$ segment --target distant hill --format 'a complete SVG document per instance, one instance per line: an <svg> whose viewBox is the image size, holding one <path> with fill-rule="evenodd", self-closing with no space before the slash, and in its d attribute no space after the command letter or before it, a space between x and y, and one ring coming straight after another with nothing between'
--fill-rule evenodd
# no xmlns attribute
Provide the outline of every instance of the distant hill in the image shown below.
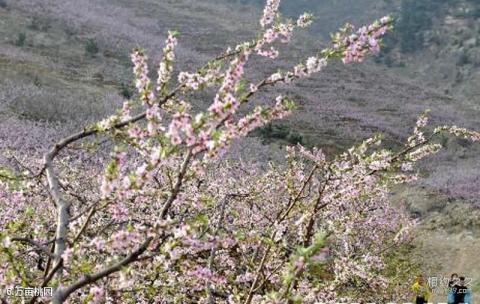
<svg viewBox="0 0 480 304"><path fill-rule="evenodd" d="M0 44L0 84L14 92L2 109L5 114L36 120L71 121L79 127L86 120L97 119L109 113L127 96L133 94L129 53L134 47L141 46L147 50L153 64L159 57L162 42L168 29L178 29L181 33L177 69L192 69L212 56L220 53L226 44L231 45L254 36L261 10L261 6L218 1L163 1L141 0L134 3L122 0L98 1L43 1L39 3L23 0L7 2L0 10L0 32L4 39ZM285 92L299 101L301 109L288 120L259 135L281 141L320 145L332 153L376 132L386 133L386 143L395 144L407 136L417 115L427 108L431 109L434 120L439 123L451 123L479 129L479 106L475 99L467 99L449 89L448 78L430 85L437 78L443 78L436 71L447 69L453 64L458 67L448 46L454 35L446 35L445 51L437 50L437 58L426 56L436 47L431 44L406 52L399 37L409 38L404 32L411 28L402 11L409 7L410 0L394 1L282 1L283 14L293 14L295 10L309 9L317 14L317 23L312 30L323 27L332 30L350 18L359 23L382 15L391 8L399 17L396 31L386 42L389 48L384 56L368 63L346 67L335 64L316 77L298 83L294 88ZM437 173L430 185L468 199L478 198L478 155L466 153L461 160L451 155L446 157L453 161L446 169L451 176L460 178L464 186L450 187L457 179L445 179ZM301 34L290 47L282 51L282 63L265 65L265 69L254 73L252 77L257 79L280 68L287 69L326 44L326 39L319 39L315 32ZM427 41L431 32L447 23L460 28L463 23L452 17L452 12L459 4L453 0L434 7L441 12L427 15L438 17L419 30ZM475 90L471 84L476 71L468 60L471 73L466 80L457 84ZM403 67L389 68L383 63L390 57L397 62L405 62ZM201 96L196 103L201 109L209 105L211 96ZM459 153L465 148L454 143L446 143L456 148L450 153ZM458 37L462 45L471 45L472 50L479 49ZM472 170L471 175L464 176L465 168ZM463 5L477 5L472 2L463 1ZM422 5L418 8L427 10L429 6Z"/></svg>
<svg viewBox="0 0 480 304"><path fill-rule="evenodd" d="M305 0L282 1L281 10L285 15L294 16L304 11L311 11L317 17L310 33L325 40L330 36L327 36L345 22L349 22L359 25L386 14L391 14L396 20L394 33L387 38L385 42L386 47L377 62L396 68L398 72L422 81L426 86L441 89L444 94L458 97L478 109L480 102L480 88L478 84L480 80L480 1L476 0L339 0L316 1ZM232 2L253 5L261 7L265 1L259 0L228 0Z"/></svg>

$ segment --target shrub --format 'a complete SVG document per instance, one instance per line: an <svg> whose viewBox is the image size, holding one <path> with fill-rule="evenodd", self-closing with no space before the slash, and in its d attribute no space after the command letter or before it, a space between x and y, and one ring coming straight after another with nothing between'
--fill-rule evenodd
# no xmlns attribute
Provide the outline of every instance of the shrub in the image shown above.
<svg viewBox="0 0 480 304"><path fill-rule="evenodd" d="M479 7L475 7L471 13L471 16L474 18L480 18L480 5Z"/></svg>
<svg viewBox="0 0 480 304"><path fill-rule="evenodd" d="M304 141L304 140L303 136L299 133L293 132L295 133L289 133L286 139L290 144L295 145L299 144L306 145Z"/></svg>
<svg viewBox="0 0 480 304"><path fill-rule="evenodd" d="M19 33L15 42L15 45L21 47L25 45L26 39L26 34L22 32L20 33Z"/></svg>
<svg viewBox="0 0 480 304"><path fill-rule="evenodd" d="M125 97L126 99L130 99L133 95L131 88L127 85L123 83L122 83L120 87L120 92L121 96Z"/></svg>
<svg viewBox="0 0 480 304"><path fill-rule="evenodd" d="M50 23L45 19L43 19L37 15L34 15L31 20L28 26L29 29L37 31L47 31L50 27Z"/></svg>
<svg viewBox="0 0 480 304"><path fill-rule="evenodd" d="M99 52L99 48L96 42L93 38L89 38L85 43L85 51L88 56L93 57Z"/></svg>
<svg viewBox="0 0 480 304"><path fill-rule="evenodd" d="M257 133L264 139L268 141L274 139L280 140L284 140L290 144L304 144L303 136L297 132L290 129L289 125L281 124L269 124L264 127L260 128Z"/></svg>
<svg viewBox="0 0 480 304"><path fill-rule="evenodd" d="M67 36L70 37L74 36L74 35L78 34L78 31L73 25L66 23L67 24L63 24L62 27Z"/></svg>
<svg viewBox="0 0 480 304"><path fill-rule="evenodd" d="M466 51L463 51L459 56L457 62L457 66L462 66L466 65L470 63L470 59Z"/></svg>

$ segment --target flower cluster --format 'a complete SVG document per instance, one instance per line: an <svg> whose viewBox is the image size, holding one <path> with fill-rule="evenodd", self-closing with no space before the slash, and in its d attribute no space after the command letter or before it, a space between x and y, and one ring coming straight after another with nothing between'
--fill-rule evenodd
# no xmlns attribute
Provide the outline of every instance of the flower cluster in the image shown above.
<svg viewBox="0 0 480 304"><path fill-rule="evenodd" d="M169 126L167 135L170 139L173 145L179 145L184 141L181 136L183 132L186 136L186 142L188 146L192 146L195 142L195 136L193 128L190 123L191 119L190 115L183 113L178 113L178 112L173 115L172 120Z"/></svg>
<svg viewBox="0 0 480 304"><path fill-rule="evenodd" d="M135 85L140 96L141 101L146 104L150 103L154 98L154 93L151 89L151 81L148 75L149 71L148 69L147 58L142 50L136 49L131 55L131 59L134 66L133 70L136 80Z"/></svg>
<svg viewBox="0 0 480 304"><path fill-rule="evenodd" d="M249 51L243 52L230 63L230 67L226 72L224 76L223 82L220 88L215 97L213 104L209 107L208 111L215 117L219 117L221 119L227 115L235 113L238 108L240 103L234 95L235 93L235 88L237 84L241 79L244 73L244 67L249 57Z"/></svg>
<svg viewBox="0 0 480 304"><path fill-rule="evenodd" d="M238 134L242 136L246 135L253 130L273 120L281 119L288 115L293 108L293 104L286 99L282 96L277 96L275 106L271 109L265 109L261 107L257 107L252 114L250 114L240 119L235 127L231 129L231 134Z"/></svg>
<svg viewBox="0 0 480 304"><path fill-rule="evenodd" d="M312 74L320 72L327 64L327 62L325 58L312 57L309 57L306 62L305 64L301 64L297 65L294 69L293 75L296 77L301 78L310 76Z"/></svg>
<svg viewBox="0 0 480 304"><path fill-rule="evenodd" d="M175 56L174 49L177 44L176 33L169 31L167 39L165 43L166 44L163 50L163 58L159 65L158 74L157 85L157 89L156 87L157 92L165 94L167 89L167 84L169 83L173 69L173 61L175 60Z"/></svg>
<svg viewBox="0 0 480 304"><path fill-rule="evenodd" d="M298 27L303 28L305 28L311 25L313 21L313 15L309 13L305 13L298 18L296 23Z"/></svg>
<svg viewBox="0 0 480 304"><path fill-rule="evenodd" d="M122 230L112 235L110 248L114 250L115 251L121 251L132 247L133 244L138 243L139 243L141 235L137 232L130 232Z"/></svg>
<svg viewBox="0 0 480 304"><path fill-rule="evenodd" d="M273 59L277 58L279 54L278 50L273 47L266 49L265 50L265 46L274 42L278 39L284 43L288 43L291 39L294 28L294 24L290 22L288 23L281 23L274 26L266 30L261 39L257 41L255 48L256 53L261 56L266 57Z"/></svg>
<svg viewBox="0 0 480 304"><path fill-rule="evenodd" d="M266 44L272 44L279 38L282 43L288 43L292 36L293 31L295 27L304 28L308 27L313 22L313 14L305 13L299 17L295 23L291 21L284 23L279 22L266 29L260 39L256 41L255 48L256 53L261 56L273 59L277 58L279 54L278 50L271 46L266 49ZM279 8L280 0L268 0L264 11L264 15L261 21L262 28L264 28L272 24Z"/></svg>
<svg viewBox="0 0 480 304"><path fill-rule="evenodd" d="M267 78L267 80L270 84L274 84L278 82L283 82L288 84L294 80L311 76L312 74L320 72L328 63L327 58L320 58L313 56L307 59L305 63L300 63L294 67L293 71L283 72L278 72L274 73ZM253 84L250 89L254 91L257 89Z"/></svg>
<svg viewBox="0 0 480 304"><path fill-rule="evenodd" d="M202 267L197 267L197 268L189 272L188 274L192 277L202 281L217 284L224 284L226 283L226 279L219 276L212 272L210 269Z"/></svg>
<svg viewBox="0 0 480 304"><path fill-rule="evenodd" d="M423 130L427 124L428 122L428 118L427 114L428 110L426 112L419 116L418 121L417 119L416 125L414 129L414 133L408 138L407 143L409 147L414 147L419 144L424 143L426 140Z"/></svg>
<svg viewBox="0 0 480 304"><path fill-rule="evenodd" d="M367 52L369 51L375 54L379 52L380 48L380 40L392 26L393 18L386 16L368 26L364 26L355 31L355 29L351 24L347 24L341 31L333 36L334 42L334 51L341 51L343 56L342 61L346 64L353 62L362 62Z"/></svg>
<svg viewBox="0 0 480 304"><path fill-rule="evenodd" d="M263 12L263 16L260 21L261 26L264 27L273 23L275 17L278 11L280 3L280 0L267 0L267 3L265 7Z"/></svg>
<svg viewBox="0 0 480 304"><path fill-rule="evenodd" d="M193 90L198 90L204 86L209 86L215 84L221 75L218 69L209 69L203 73L195 73L183 72L179 73L178 78L179 83L183 84L187 88Z"/></svg>
<svg viewBox="0 0 480 304"><path fill-rule="evenodd" d="M442 127L437 127L434 132L442 132L452 134L458 137L462 137L473 141L476 142L480 141L480 132L478 132L465 129L467 128L463 128L456 126L440 126Z"/></svg>
<svg viewBox="0 0 480 304"><path fill-rule="evenodd" d="M113 158L108 166L106 171L102 179L100 190L102 197L106 197L110 195L114 190L116 188L120 185L119 175L123 168L125 164L126 158L126 153L119 151L115 153Z"/></svg>
<svg viewBox="0 0 480 304"><path fill-rule="evenodd" d="M90 304L97 303L101 303L103 300L105 295L105 291L102 287L96 286L95 286L90 289L90 293L92 296L92 300L88 303Z"/></svg>
<svg viewBox="0 0 480 304"><path fill-rule="evenodd" d="M153 136L157 135L159 131L160 132L164 131L164 127L161 124L162 117L161 117L160 113L160 109L157 104L148 107L146 111L146 118L148 122L147 128L148 134L148 135Z"/></svg>
<svg viewBox="0 0 480 304"><path fill-rule="evenodd" d="M408 154L408 159L411 161L418 161L428 156L438 152L441 148L442 146L438 144L427 144L423 146Z"/></svg>

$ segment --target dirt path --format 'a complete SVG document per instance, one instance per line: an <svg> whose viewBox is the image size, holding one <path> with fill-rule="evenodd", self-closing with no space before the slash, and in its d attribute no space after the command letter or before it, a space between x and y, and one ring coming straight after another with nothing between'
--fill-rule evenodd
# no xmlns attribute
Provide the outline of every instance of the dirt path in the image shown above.
<svg viewBox="0 0 480 304"><path fill-rule="evenodd" d="M438 278L431 281L438 281L437 289L429 303L445 303L446 299L445 278L449 278L452 273L457 273L461 276L465 276L470 283L470 288L473 293L473 302L480 297L480 237L470 232L464 232L452 234L441 231L423 231L419 238L421 255L423 260L422 264L425 270L425 278Z"/></svg>

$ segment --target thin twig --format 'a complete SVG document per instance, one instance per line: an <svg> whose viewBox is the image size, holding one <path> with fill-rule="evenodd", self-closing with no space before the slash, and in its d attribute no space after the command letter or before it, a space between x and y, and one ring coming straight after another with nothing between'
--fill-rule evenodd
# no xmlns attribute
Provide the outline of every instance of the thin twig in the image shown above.
<svg viewBox="0 0 480 304"><path fill-rule="evenodd" d="M186 173L188 166L193 155L192 150L193 149L189 149L180 168L179 173L177 177L176 183L170 195L164 205L159 216L163 219L165 219L172 204L178 195L182 186L184 177Z"/></svg>

